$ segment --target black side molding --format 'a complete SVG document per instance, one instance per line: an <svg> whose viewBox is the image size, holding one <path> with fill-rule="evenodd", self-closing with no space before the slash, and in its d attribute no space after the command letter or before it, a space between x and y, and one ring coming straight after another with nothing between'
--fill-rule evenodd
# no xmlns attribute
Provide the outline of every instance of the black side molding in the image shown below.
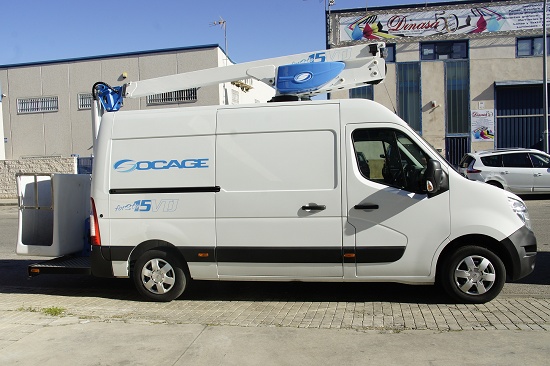
<svg viewBox="0 0 550 366"><path fill-rule="evenodd" d="M141 194L164 193L211 193L209 192L215 193L220 192L221 188L218 186L213 186L211 187L178 187L156 188L130 188L110 189L109 192L111 194Z"/></svg>

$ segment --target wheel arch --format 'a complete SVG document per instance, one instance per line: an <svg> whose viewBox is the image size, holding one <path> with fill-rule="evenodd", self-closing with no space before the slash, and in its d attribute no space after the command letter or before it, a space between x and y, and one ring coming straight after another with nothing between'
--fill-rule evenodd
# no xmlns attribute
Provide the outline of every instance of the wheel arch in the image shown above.
<svg viewBox="0 0 550 366"><path fill-rule="evenodd" d="M498 180L491 178L484 182L487 184L497 187L501 189L505 189L505 184L502 182Z"/></svg>
<svg viewBox="0 0 550 366"><path fill-rule="evenodd" d="M452 241L443 249L438 258L436 266L436 282L441 275L442 265L451 254L459 248L471 245L479 246L491 251L501 259L505 267L507 276L507 280L514 278L514 267L511 254L509 252L501 242L491 237L480 234L469 234L455 239Z"/></svg>
<svg viewBox="0 0 550 366"><path fill-rule="evenodd" d="M128 260L129 264L129 272L132 276L134 266L136 261L146 252L153 249L162 250L177 258L177 259L183 267L183 269L189 276L189 270L187 262L182 253L178 250L176 246L166 241L162 240L147 240L137 245L131 253Z"/></svg>

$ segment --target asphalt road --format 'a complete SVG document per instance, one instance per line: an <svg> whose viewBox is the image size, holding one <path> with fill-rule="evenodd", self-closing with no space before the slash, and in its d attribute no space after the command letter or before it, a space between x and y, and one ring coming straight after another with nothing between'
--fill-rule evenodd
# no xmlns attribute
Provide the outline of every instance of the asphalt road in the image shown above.
<svg viewBox="0 0 550 366"><path fill-rule="evenodd" d="M432 286L411 286L388 283L318 283L224 282L199 281L194 283L186 292L185 298L192 299L227 301L249 300L256 301L268 300L301 301L387 301L437 303L446 301L442 294ZM17 238L17 206L0 206L0 268L4 269L0 281L0 287L17 288L17 292L23 292L27 289L33 292L40 291L46 294L56 290L82 290L100 297L113 298L140 299L131 281L127 279L104 279L81 275L42 275L31 279L27 279L27 266L45 258L19 256L15 254L15 246ZM506 284L501 296L550 297L550 196L526 198L534 231L537 237L539 251L535 272L516 283Z"/></svg>

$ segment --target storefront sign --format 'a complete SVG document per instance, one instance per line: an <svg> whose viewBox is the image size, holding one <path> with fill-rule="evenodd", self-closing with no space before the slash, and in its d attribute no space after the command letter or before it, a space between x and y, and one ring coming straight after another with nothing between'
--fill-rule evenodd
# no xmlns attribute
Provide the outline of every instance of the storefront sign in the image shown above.
<svg viewBox="0 0 550 366"><path fill-rule="evenodd" d="M541 29L543 21L542 14L543 2L538 2L509 5L494 6L490 3L484 4L470 4L476 7L464 7L460 4L454 9L404 13L389 13L379 14L373 13L359 16L359 11L356 16L344 16L340 17L339 30L340 42L344 42L364 40L395 40L402 38L423 37L441 35L472 34Z"/></svg>

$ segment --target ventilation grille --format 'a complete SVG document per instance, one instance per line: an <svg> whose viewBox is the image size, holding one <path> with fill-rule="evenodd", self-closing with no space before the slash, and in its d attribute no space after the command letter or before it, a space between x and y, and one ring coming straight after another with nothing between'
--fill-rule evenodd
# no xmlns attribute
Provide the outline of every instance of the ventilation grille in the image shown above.
<svg viewBox="0 0 550 366"><path fill-rule="evenodd" d="M53 96L51 97L41 97L25 98L17 99L17 113L20 114L38 113L49 112L57 112L59 109L58 96Z"/></svg>

